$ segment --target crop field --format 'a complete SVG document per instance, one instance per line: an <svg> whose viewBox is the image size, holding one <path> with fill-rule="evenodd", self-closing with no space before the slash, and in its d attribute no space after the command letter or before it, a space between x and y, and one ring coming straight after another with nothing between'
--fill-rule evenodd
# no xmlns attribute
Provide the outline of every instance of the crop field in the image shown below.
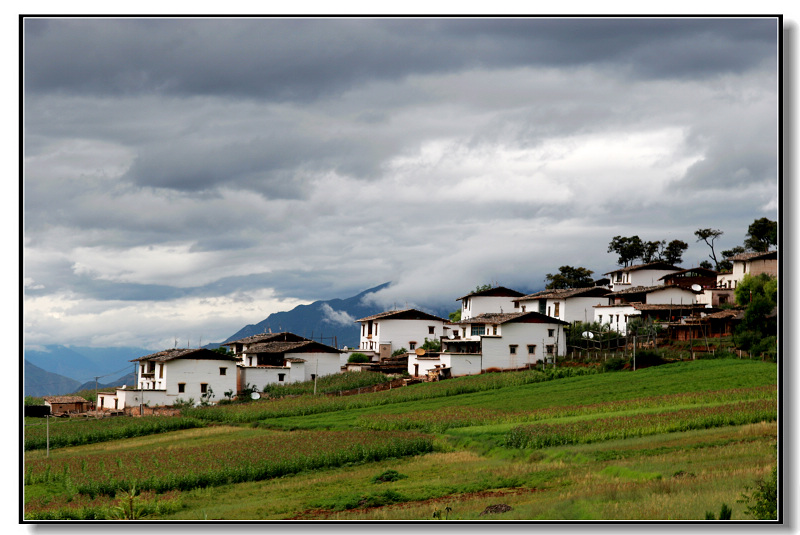
<svg viewBox="0 0 800 535"><path fill-rule="evenodd" d="M681 362L632 371L604 372L575 368L480 375L354 396L309 395L189 410L172 421L185 421L186 427L170 428L158 418L122 418L51 425L51 441L62 435L73 438L48 452L28 446L40 429L26 426L24 477L24 520L32 521L70 519L225 520L701 520L730 506L733 520L749 520L746 494L778 464L778 408L777 369L774 363L732 359ZM149 432L132 430L153 421Z"/></svg>

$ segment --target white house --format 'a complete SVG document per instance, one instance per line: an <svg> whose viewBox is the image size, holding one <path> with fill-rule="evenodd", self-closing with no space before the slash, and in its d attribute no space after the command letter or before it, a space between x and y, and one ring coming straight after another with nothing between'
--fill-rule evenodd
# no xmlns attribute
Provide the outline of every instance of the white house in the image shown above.
<svg viewBox="0 0 800 535"><path fill-rule="evenodd" d="M610 290L599 286L594 287L544 290L536 293L523 296L516 300L520 307L520 312L534 311L558 319L571 323L578 322L589 322L594 321L594 306L607 303Z"/></svg>
<svg viewBox="0 0 800 535"><path fill-rule="evenodd" d="M774 277L778 276L778 268L777 251L769 251L767 252L752 252L739 254L731 258L734 267L730 273L720 273L717 277L717 286L723 288L735 288L743 278L746 273L754 276L765 273Z"/></svg>
<svg viewBox="0 0 800 535"><path fill-rule="evenodd" d="M664 262L653 262L646 264L632 265L603 274L609 276L612 291L617 291L638 286L651 286L663 284L662 278L666 275L680 271L682 269Z"/></svg>
<svg viewBox="0 0 800 535"><path fill-rule="evenodd" d="M466 320L479 315L489 313L511 313L520 311L519 304L514 300L524 296L521 292L503 287L496 287L485 290L476 291L461 297L456 300L461 302L461 321Z"/></svg>
<svg viewBox="0 0 800 535"><path fill-rule="evenodd" d="M235 356L222 354L206 349L169 349L131 360L138 363L137 374L137 384L135 388L119 388L113 393L104 393L98 396L98 409L124 409L125 407L146 405L153 406L170 406L178 399L185 401L192 399L196 402L203 400L215 402L223 398L225 392L236 392L237 368L237 360Z"/></svg>
<svg viewBox="0 0 800 535"><path fill-rule="evenodd" d="M487 313L454 323L449 324L452 330L448 337L442 338L442 352L437 355L417 355L409 357L408 371L411 376L423 375L437 365L451 367L451 375L462 375L477 374L488 369L516 369L523 368L565 353L566 343L563 327L569 323L535 312L515 313Z"/></svg>
<svg viewBox="0 0 800 535"><path fill-rule="evenodd" d="M241 355L242 360L238 366L239 376L238 391L242 391L249 385L261 390L268 384L284 384L314 380L315 378L339 373L341 369L339 349L311 340L304 339L299 341L271 340L244 343Z"/></svg>
<svg viewBox="0 0 800 535"><path fill-rule="evenodd" d="M356 320L361 326L359 350L369 354L378 355L381 359L390 357L393 352L401 348L411 351L424 344L426 338L430 340L439 340L444 333L444 325L448 320L414 309L405 309L384 312Z"/></svg>
<svg viewBox="0 0 800 535"><path fill-rule="evenodd" d="M698 302L698 297L702 294L702 290L694 290L674 285L658 285L645 287L639 286L618 291L607 294L608 304L594 305L594 321L601 324L608 324L613 329L623 334L627 333L627 324L630 317L641 315L643 308L637 305L659 305L667 312L671 306L676 310L695 306Z"/></svg>

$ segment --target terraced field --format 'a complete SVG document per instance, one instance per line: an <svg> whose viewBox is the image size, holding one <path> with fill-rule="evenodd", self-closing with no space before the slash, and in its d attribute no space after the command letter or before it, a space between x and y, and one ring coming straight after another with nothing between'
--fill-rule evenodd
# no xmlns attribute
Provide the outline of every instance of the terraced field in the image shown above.
<svg viewBox="0 0 800 535"><path fill-rule="evenodd" d="M703 520L726 504L733 509L732 519L750 519L742 495L776 466L778 437L777 367L770 363L731 359L682 362L639 370L599 373L595 370L567 369L490 374L346 397L312 395L185 411L186 429L163 428L117 437L109 424L84 422L85 430L67 429L74 437L48 452L26 445L24 476L24 517L31 521L54 519L276 520L280 519L597 520ZM81 442L81 433L95 438Z"/></svg>

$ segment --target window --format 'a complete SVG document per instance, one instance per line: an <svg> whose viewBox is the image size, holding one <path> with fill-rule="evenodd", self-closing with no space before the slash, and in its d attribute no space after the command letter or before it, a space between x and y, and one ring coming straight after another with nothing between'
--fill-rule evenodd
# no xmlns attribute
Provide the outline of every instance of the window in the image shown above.
<svg viewBox="0 0 800 535"><path fill-rule="evenodd" d="M555 335L555 329L548 329L548 337L554 337Z"/></svg>
<svg viewBox="0 0 800 535"><path fill-rule="evenodd" d="M520 305L518 301L514 301L514 307L515 309L520 307ZM523 308L524 310L524 307Z"/></svg>
<svg viewBox="0 0 800 535"><path fill-rule="evenodd" d="M536 353L536 345L528 345L527 347L529 356L530 355L535 355Z"/></svg>
<svg viewBox="0 0 800 535"><path fill-rule="evenodd" d="M180 393L184 393L185 391L185 383L178 383L178 392Z"/></svg>
<svg viewBox="0 0 800 535"><path fill-rule="evenodd" d="M206 394L208 390L208 384L204 383L201 383L200 386L200 390L201 394Z"/></svg>
<svg viewBox="0 0 800 535"><path fill-rule="evenodd" d="M516 355L517 353L517 351L518 345L509 345L509 350L511 355Z"/></svg>
<svg viewBox="0 0 800 535"><path fill-rule="evenodd" d="M429 326L428 329L428 333L431 334L435 334L435 326Z"/></svg>
<svg viewBox="0 0 800 535"><path fill-rule="evenodd" d="M548 345L547 344L546 349L548 355L553 355L554 353L554 345Z"/></svg>
<svg viewBox="0 0 800 535"><path fill-rule="evenodd" d="M227 372L227 368L225 367L221 367L220 366L219 371L220 376L225 376Z"/></svg>
<svg viewBox="0 0 800 535"><path fill-rule="evenodd" d="M284 382L286 373L279 373L278 376L278 381L280 382Z"/></svg>
<svg viewBox="0 0 800 535"><path fill-rule="evenodd" d="M619 316L617 313L616 318L616 322L619 323Z"/></svg>
<svg viewBox="0 0 800 535"><path fill-rule="evenodd" d="M603 318L602 314L601 316L600 314L598 317L598 323L602 324Z"/></svg>
<svg viewBox="0 0 800 535"><path fill-rule="evenodd" d="M499 326L495 325L493 327L493 335L497 335L498 333L498 327Z"/></svg>
<svg viewBox="0 0 800 535"><path fill-rule="evenodd" d="M311 374L311 380L315 380L316 378L316 374Z"/></svg>
<svg viewBox="0 0 800 535"><path fill-rule="evenodd" d="M163 371L164 367L163 363L160 363L159 366L159 378L163 379Z"/></svg>
<svg viewBox="0 0 800 535"><path fill-rule="evenodd" d="M474 336L479 336L484 335L485 331L484 330L484 325L472 325L471 328L471 335Z"/></svg>
<svg viewBox="0 0 800 535"><path fill-rule="evenodd" d="M523 305L521 308L522 313L523 312L526 312L526 306Z"/></svg>
<svg viewBox="0 0 800 535"><path fill-rule="evenodd" d="M555 304L554 302L554 315L555 317L559 317L560 311L560 303L556 302Z"/></svg>
<svg viewBox="0 0 800 535"><path fill-rule="evenodd" d="M414 341L410 341L409 344L409 348L410 350L414 350L416 347L416 342Z"/></svg>

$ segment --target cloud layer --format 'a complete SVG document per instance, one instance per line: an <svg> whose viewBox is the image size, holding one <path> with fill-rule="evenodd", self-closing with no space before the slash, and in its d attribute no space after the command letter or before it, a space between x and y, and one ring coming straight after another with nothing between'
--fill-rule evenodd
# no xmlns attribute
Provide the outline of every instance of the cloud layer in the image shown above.
<svg viewBox="0 0 800 535"><path fill-rule="evenodd" d="M765 18L698 19L74 19L26 19L24 23L24 255L26 344L57 343L166 346L181 329L207 341L222 340L243 326L300 303L349 295L391 279L396 284L377 295L383 303L406 302L421 306L446 306L478 284L492 281L534 290L543 286L544 275L567 263L605 273L617 260L605 251L612 236L637 234L645 240L681 239L693 245L683 258L686 268L706 258L705 244L695 244L693 230L704 227L722 228L721 248L740 245L750 222L759 217L777 218L777 20Z"/></svg>

